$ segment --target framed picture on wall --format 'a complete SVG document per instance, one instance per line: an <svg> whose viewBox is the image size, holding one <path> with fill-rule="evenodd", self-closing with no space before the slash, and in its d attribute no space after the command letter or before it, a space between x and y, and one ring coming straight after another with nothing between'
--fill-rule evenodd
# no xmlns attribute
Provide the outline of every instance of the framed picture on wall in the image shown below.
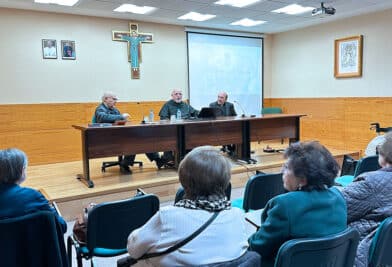
<svg viewBox="0 0 392 267"><path fill-rule="evenodd" d="M363 36L361 35L337 39L335 41L334 66L334 75L336 78L361 77L362 75L362 50Z"/></svg>
<svg viewBox="0 0 392 267"><path fill-rule="evenodd" d="M62 59L75 60L76 58L75 41L63 40L61 40L61 41Z"/></svg>
<svg viewBox="0 0 392 267"><path fill-rule="evenodd" d="M43 58L46 59L57 59L57 45L56 40L52 39L42 39L42 48Z"/></svg>

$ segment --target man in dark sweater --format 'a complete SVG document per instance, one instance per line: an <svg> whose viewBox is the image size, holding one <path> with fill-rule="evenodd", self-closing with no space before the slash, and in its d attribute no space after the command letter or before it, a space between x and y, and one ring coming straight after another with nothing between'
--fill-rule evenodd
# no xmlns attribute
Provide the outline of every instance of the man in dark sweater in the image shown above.
<svg viewBox="0 0 392 267"><path fill-rule="evenodd" d="M217 108L219 111L218 116L236 116L237 114L232 103L228 102L227 103L228 96L226 92L219 92L218 95L217 101L214 102L209 105L212 108Z"/></svg>
<svg viewBox="0 0 392 267"><path fill-rule="evenodd" d="M118 99L114 93L110 92L105 92L102 97L102 103L96 108L95 113L95 119L97 123L113 123L120 120L126 120L131 116L127 113L121 114L119 110L115 106ZM136 155L125 155L120 163L120 168L121 172L126 173L132 173L129 167L134 161ZM160 157L158 153L146 153L146 155L150 161L155 161L157 166L159 169L163 166L163 162Z"/></svg>

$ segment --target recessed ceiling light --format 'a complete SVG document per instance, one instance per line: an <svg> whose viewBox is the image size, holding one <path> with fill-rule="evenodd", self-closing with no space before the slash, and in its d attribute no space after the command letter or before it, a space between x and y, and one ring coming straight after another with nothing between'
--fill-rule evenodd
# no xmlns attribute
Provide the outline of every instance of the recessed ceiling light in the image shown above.
<svg viewBox="0 0 392 267"><path fill-rule="evenodd" d="M186 14L179 17L178 18L178 19L183 20L203 21L205 21L213 18L217 16L216 15L206 14L202 14L195 12L190 12Z"/></svg>
<svg viewBox="0 0 392 267"><path fill-rule="evenodd" d="M220 0L216 2L215 3L215 4L222 5L229 5L234 7L238 7L241 8L255 3L261 1L259 0Z"/></svg>
<svg viewBox="0 0 392 267"><path fill-rule="evenodd" d="M122 4L122 5L112 11L119 12L128 12L138 14L147 14L152 12L157 9L155 7L145 6L138 6L131 4Z"/></svg>
<svg viewBox="0 0 392 267"><path fill-rule="evenodd" d="M236 25L241 26L250 27L258 25L265 23L266 23L266 21L258 20L253 20L246 18L230 23L232 25Z"/></svg>
<svg viewBox="0 0 392 267"><path fill-rule="evenodd" d="M76 4L79 0L33 0L37 3L48 4L55 4L67 6L72 6Z"/></svg>
<svg viewBox="0 0 392 267"><path fill-rule="evenodd" d="M289 5L282 8L271 11L271 12L278 13L283 13L291 15L294 15L304 13L310 11L311 11L315 8L313 7L305 7L300 5L294 4L290 5Z"/></svg>

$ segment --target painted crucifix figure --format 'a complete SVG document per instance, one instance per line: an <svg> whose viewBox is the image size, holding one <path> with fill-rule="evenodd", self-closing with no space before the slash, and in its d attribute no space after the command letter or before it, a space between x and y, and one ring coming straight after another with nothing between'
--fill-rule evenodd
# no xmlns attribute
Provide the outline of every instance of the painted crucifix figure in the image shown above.
<svg viewBox="0 0 392 267"><path fill-rule="evenodd" d="M128 41L128 57L131 64L131 79L140 79L140 73L141 51L141 43L152 43L152 34L148 33L138 33L138 25L134 23L129 23L130 31L128 32L113 31L112 35L112 39L116 41Z"/></svg>

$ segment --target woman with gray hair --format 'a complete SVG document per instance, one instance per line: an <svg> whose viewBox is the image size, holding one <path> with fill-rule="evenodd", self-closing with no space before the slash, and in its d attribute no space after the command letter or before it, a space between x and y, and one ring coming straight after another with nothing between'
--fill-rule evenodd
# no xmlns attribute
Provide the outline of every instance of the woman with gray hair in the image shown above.
<svg viewBox="0 0 392 267"><path fill-rule="evenodd" d="M243 255L248 247L244 216L241 210L237 208L232 208L225 195L225 190L229 183L231 176L231 169L230 162L215 148L208 146L196 148L189 152L180 164L178 171L180 182L185 192L184 199L171 206L164 207L158 212L142 227L133 231L128 238L128 252L132 258L137 259L145 255L162 252L180 243L192 234L216 214L218 214L206 228L190 241L171 252L146 259L138 261L135 266L193 266L233 260Z"/></svg>
<svg viewBox="0 0 392 267"><path fill-rule="evenodd" d="M61 226L64 234L66 231L67 225L63 218L59 216L54 208L50 206L48 200L39 192L31 188L23 187L19 185L26 180L26 171L28 162L27 157L24 152L18 149L12 148L10 149L0 150L0 219L14 218L39 211L50 211L54 213Z"/></svg>

